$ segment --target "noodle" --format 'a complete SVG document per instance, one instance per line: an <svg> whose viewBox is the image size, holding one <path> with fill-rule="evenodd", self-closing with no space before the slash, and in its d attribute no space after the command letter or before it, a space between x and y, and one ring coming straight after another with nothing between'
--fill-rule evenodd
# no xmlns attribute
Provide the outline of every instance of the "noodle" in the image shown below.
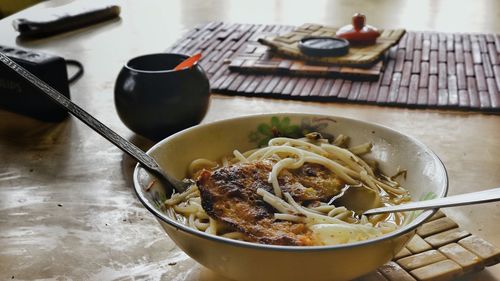
<svg viewBox="0 0 500 281"><path fill-rule="evenodd" d="M319 134L301 139L278 137L270 140L267 147L241 152L237 150L232 151L233 157L223 157L219 163L206 159L196 159L189 165L188 172L194 179L202 169L214 169L241 163L250 163L267 160L271 160L273 164L271 170L268 174L267 182L272 186L272 193L262 188L256 188L256 194L275 211L273 220L305 224L312 233L315 245L327 245L353 242L377 237L395 230L400 226L406 224L410 219L406 213L385 214L368 216L356 216L355 212L343 206L336 206L329 203L316 201L311 203L297 201L288 193L283 191L280 185L279 176L285 170L289 171L300 168L306 163L321 165L332 173L347 185L343 192L348 188L361 190L366 189L375 195L375 200L386 205L398 204L410 200L408 193L394 178L383 175L378 170L376 161L369 159L362 159L361 156L370 152L372 148L372 143L367 143L347 148L348 136L340 135L331 144ZM199 190L197 185L193 184L184 192L174 194L164 202L168 216L189 226L200 231L232 239L244 240L248 238L245 234L216 220L208 215L203 208ZM339 196L335 194L330 201L335 202Z"/></svg>

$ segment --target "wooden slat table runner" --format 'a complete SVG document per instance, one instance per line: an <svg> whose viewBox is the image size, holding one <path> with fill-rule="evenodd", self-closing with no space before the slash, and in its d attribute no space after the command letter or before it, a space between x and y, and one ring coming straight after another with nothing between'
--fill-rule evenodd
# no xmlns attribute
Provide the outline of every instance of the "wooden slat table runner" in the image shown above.
<svg viewBox="0 0 500 281"><path fill-rule="evenodd" d="M405 107L415 107L461 109L494 112L500 112L500 35L486 34L458 34L427 32L409 32L400 40L399 44L390 49L382 77L376 82L359 82L341 79L292 77L276 75L250 75L231 72L228 67L232 57L250 42L254 43L261 37L282 33L292 30L293 26L273 25L229 24L214 22L195 28L189 32L167 51L190 54L201 51L204 56L200 63L207 72L214 92L231 95L239 95L305 100L367 103Z"/></svg>
<svg viewBox="0 0 500 281"><path fill-rule="evenodd" d="M442 212L439 211L419 228L415 236L397 256L394 260L381 267L376 271L363 277L356 279L356 281L417 281L437 280L442 281L453 280L458 277L475 272L481 271L486 266L491 266L500 263L500 249L485 240L462 229Z"/></svg>

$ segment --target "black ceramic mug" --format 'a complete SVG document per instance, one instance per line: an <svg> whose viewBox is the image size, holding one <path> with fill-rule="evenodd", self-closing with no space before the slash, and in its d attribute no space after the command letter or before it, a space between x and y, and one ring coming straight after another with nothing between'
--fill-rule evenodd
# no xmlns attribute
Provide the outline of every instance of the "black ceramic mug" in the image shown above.
<svg viewBox="0 0 500 281"><path fill-rule="evenodd" d="M121 70L117 78L115 86L115 104L119 117L127 127L136 133L156 141L164 138L174 133L199 123L205 115L208 107L210 90L208 78L202 68L197 64L190 68L176 71L172 69L189 56L177 54L159 53L136 57L128 62Z"/></svg>

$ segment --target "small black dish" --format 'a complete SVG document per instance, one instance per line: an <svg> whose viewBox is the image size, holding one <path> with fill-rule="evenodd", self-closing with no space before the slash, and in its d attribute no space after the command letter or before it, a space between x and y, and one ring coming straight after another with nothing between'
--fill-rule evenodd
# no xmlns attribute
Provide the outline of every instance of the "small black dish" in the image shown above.
<svg viewBox="0 0 500 281"><path fill-rule="evenodd" d="M326 57L337 56L341 56L347 54L349 49L349 43L346 39L331 37L307 37L300 40L298 46L302 53L309 56Z"/></svg>
<svg viewBox="0 0 500 281"><path fill-rule="evenodd" d="M130 60L121 70L116 81L114 94L115 104L119 117L126 126L136 133L155 141L160 140L174 133L197 124L202 120L208 109L210 90L209 81L201 66L197 64L190 68L174 71L173 68L189 56L179 54L160 53L141 56Z"/></svg>

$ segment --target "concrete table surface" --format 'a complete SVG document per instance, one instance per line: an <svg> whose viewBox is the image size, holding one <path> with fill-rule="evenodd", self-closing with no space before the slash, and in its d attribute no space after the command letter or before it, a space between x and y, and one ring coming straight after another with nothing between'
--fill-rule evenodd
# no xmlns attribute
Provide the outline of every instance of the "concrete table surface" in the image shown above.
<svg viewBox="0 0 500 281"><path fill-rule="evenodd" d="M138 201L132 191L131 175L135 162L73 117L59 123L46 123L5 111L0 111L0 280L224 280L187 257L163 232L154 218ZM266 0L240 1L223 0L119 1L122 11L120 19L41 40L20 41L10 23L14 18L38 15L53 7L73 3L67 0L44 2L0 21L0 45L20 46L49 52L80 61L85 65L85 75L71 87L72 100L144 150L154 143L133 133L122 124L116 113L113 98L114 81L121 67L128 59L138 55L163 51L186 31L200 23L216 20L232 22L298 24L310 22L339 26L348 22L355 11L366 12L370 24L387 28L403 27L409 30L424 30L454 32L500 32L500 2L493 0L402 1L320 0L296 1ZM428 145L441 157L449 172L451 195L500 186L500 115L434 110L387 108L368 105L304 102L255 98L228 97L214 94L204 122L255 113L290 111L339 115L379 123L415 137ZM492 203L487 205L450 208L444 212L470 232L500 246L500 203ZM466 277L462 280L500 280L500 265Z"/></svg>

